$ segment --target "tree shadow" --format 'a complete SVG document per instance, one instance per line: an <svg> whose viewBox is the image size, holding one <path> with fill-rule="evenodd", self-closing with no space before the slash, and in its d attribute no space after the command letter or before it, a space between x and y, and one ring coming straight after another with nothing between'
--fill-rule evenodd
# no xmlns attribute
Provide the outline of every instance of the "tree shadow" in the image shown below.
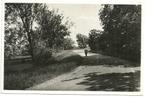
<svg viewBox="0 0 147 98"><path fill-rule="evenodd" d="M138 71L134 73L130 72L131 73L110 73L98 75L97 74L96 72L92 73L85 74L86 79L82 82L76 84L78 85L82 85L91 86L87 88L87 90L94 91L139 91L140 83L140 72Z"/></svg>
<svg viewBox="0 0 147 98"><path fill-rule="evenodd" d="M75 78L64 80L62 80L62 82L75 80L78 79L83 78L81 77L75 77Z"/></svg>

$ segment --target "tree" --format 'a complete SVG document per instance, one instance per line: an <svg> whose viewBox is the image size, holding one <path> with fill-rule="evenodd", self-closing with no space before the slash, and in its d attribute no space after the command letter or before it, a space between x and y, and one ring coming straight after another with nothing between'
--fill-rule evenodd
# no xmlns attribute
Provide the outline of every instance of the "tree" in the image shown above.
<svg viewBox="0 0 147 98"><path fill-rule="evenodd" d="M47 6L43 6L43 8L41 9L39 14L37 18L37 24L39 25L37 29L40 33L40 35L38 37L46 43L46 47L52 48L61 47L62 47L62 45L64 41L65 38L64 37L69 35L70 33L69 29L71 25L69 21L67 19L65 23L62 22L64 21L62 21L64 17L62 14L58 14L58 12L53 10L52 11L46 10L48 9Z"/></svg>
<svg viewBox="0 0 147 98"><path fill-rule="evenodd" d="M46 5L45 4L21 3L6 3L5 6L5 13L6 11L5 18L5 41L5 47L7 47L9 42L8 41L7 39L15 39L19 41L21 40L26 43L24 44L23 44L20 42L21 45L26 46L27 49L28 47L29 53L32 57L34 60L34 53L37 51L33 51L36 49L41 46L43 46L43 48L48 48L46 47L53 48L61 46L64 40L64 37L70 34L69 30L68 30L70 26L69 24L69 20L64 23L63 22L63 15L59 14L58 13L54 11L50 11ZM14 45L18 46L20 46L15 43L17 42L10 42L9 46L14 47ZM11 32L13 29L13 33ZM17 36L16 38L13 36ZM16 24L20 23L19 24L19 25ZM18 35L17 33L18 31Z"/></svg>
<svg viewBox="0 0 147 98"><path fill-rule="evenodd" d="M6 22L8 18L12 19L12 22L13 20L16 24L16 22L20 22L22 25L23 31L24 29L23 35L27 35L26 36L27 39L24 39L28 41L29 49L28 49L30 54L32 57L33 59L33 32L34 34L33 29L33 23L37 14L36 13L36 9L39 5L40 7L40 4L36 4L28 3L29 4L22 3L18 4L20 3L7 3L5 4L6 8L5 6L6 10L6 14L5 16Z"/></svg>
<svg viewBox="0 0 147 98"><path fill-rule="evenodd" d="M100 47L99 46L100 43L99 42L102 32L102 31L94 29L93 29L91 30L90 30L88 43L91 49L92 50L97 51L95 50L99 50Z"/></svg>
<svg viewBox="0 0 147 98"><path fill-rule="evenodd" d="M104 44L101 45L106 48L105 51L113 53L113 55L122 56L123 58L130 59L135 61L139 61L140 59L140 49L141 41L140 43L141 31L141 6L139 5L104 5L103 9L101 10L99 16L100 14L100 19L101 19L104 31L101 38L105 41L100 41Z"/></svg>
<svg viewBox="0 0 147 98"><path fill-rule="evenodd" d="M28 50L27 46L28 48L28 43L26 39L25 35L23 35L23 30L21 28L17 28L19 27L17 24L15 28L13 28L5 29L5 42L4 40L5 46L5 53L4 51L5 57L11 58L13 56L20 55L24 55L28 54Z"/></svg>
<svg viewBox="0 0 147 98"><path fill-rule="evenodd" d="M63 44L63 48L66 50L74 48L74 41L70 38L65 38Z"/></svg>
<svg viewBox="0 0 147 98"><path fill-rule="evenodd" d="M76 35L77 41L79 48L85 48L88 43L88 37L86 35L78 34Z"/></svg>

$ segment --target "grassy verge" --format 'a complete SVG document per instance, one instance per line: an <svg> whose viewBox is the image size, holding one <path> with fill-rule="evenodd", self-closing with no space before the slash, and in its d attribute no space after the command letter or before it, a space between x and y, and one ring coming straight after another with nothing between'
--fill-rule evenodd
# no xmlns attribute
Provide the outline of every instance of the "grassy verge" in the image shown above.
<svg viewBox="0 0 147 98"><path fill-rule="evenodd" d="M49 64L45 66L32 66L32 64L28 63L9 65L7 67L5 66L4 83L4 89L11 90L22 90L43 82L45 81L53 78L64 73L69 72L75 68L79 65L79 61L81 61L81 57L77 54L74 53L70 51L65 51L61 53L56 55L54 64ZM30 66L32 67L29 67Z"/></svg>
<svg viewBox="0 0 147 98"><path fill-rule="evenodd" d="M28 70L18 71L16 71L6 72L4 78L4 89L11 90L22 90L26 88L28 88L39 83L41 83L52 78L57 76L66 72L68 72L72 70L77 67L77 64L74 62L67 62L69 63L64 63L49 65L51 66L38 67L34 68L34 67Z"/></svg>
<svg viewBox="0 0 147 98"><path fill-rule="evenodd" d="M91 61L92 65L94 63L95 64L99 64L104 65L102 64L116 65L123 65L127 66L134 67L140 66L140 63L139 62L135 62L128 59L125 59L120 56L118 56L106 53L107 52L97 51L89 51L93 53L98 53L102 55L108 57L106 58L98 58L97 61Z"/></svg>

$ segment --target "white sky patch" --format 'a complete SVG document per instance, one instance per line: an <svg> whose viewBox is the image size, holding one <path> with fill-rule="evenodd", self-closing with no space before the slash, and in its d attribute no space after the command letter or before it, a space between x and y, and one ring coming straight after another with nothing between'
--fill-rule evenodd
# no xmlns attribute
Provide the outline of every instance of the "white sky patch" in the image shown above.
<svg viewBox="0 0 147 98"><path fill-rule="evenodd" d="M76 43L76 34L80 33L88 36L89 32L91 29L95 29L102 30L102 27L100 23L101 23L99 19L99 10L101 9L101 5L89 4L48 4L48 7L51 9L59 9L59 13L62 13L66 19L68 17L70 21L74 24L70 29L71 33L70 36Z"/></svg>

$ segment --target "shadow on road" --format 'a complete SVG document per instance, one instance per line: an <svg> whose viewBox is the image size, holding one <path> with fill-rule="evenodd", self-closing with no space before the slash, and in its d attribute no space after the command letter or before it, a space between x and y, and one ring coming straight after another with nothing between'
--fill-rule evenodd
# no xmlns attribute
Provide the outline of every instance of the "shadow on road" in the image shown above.
<svg viewBox="0 0 147 98"><path fill-rule="evenodd" d="M112 73L97 75L97 73L93 72L95 73L91 73L85 74L86 79L83 81L79 83L76 84L78 85L84 85L89 86L91 87L87 88L87 90L94 91L139 91L139 89L138 89L140 81L139 82L140 78L140 72L138 71L134 73L130 72L131 73Z"/></svg>
<svg viewBox="0 0 147 98"><path fill-rule="evenodd" d="M85 79L81 82L76 84L79 85L83 85L90 86L86 89L92 91L139 91L140 83L140 71L135 71L137 72L121 73L112 73L100 74L96 72L85 74L84 75ZM113 66L132 67L139 66L139 65L132 62L131 62L117 58L109 56L105 56L105 55L89 53L89 55L87 56L82 56L83 58L81 65L85 66L93 66L97 65L97 66L101 65L105 67L115 67ZM74 80L77 78L73 79ZM66 80L69 81L71 80Z"/></svg>

